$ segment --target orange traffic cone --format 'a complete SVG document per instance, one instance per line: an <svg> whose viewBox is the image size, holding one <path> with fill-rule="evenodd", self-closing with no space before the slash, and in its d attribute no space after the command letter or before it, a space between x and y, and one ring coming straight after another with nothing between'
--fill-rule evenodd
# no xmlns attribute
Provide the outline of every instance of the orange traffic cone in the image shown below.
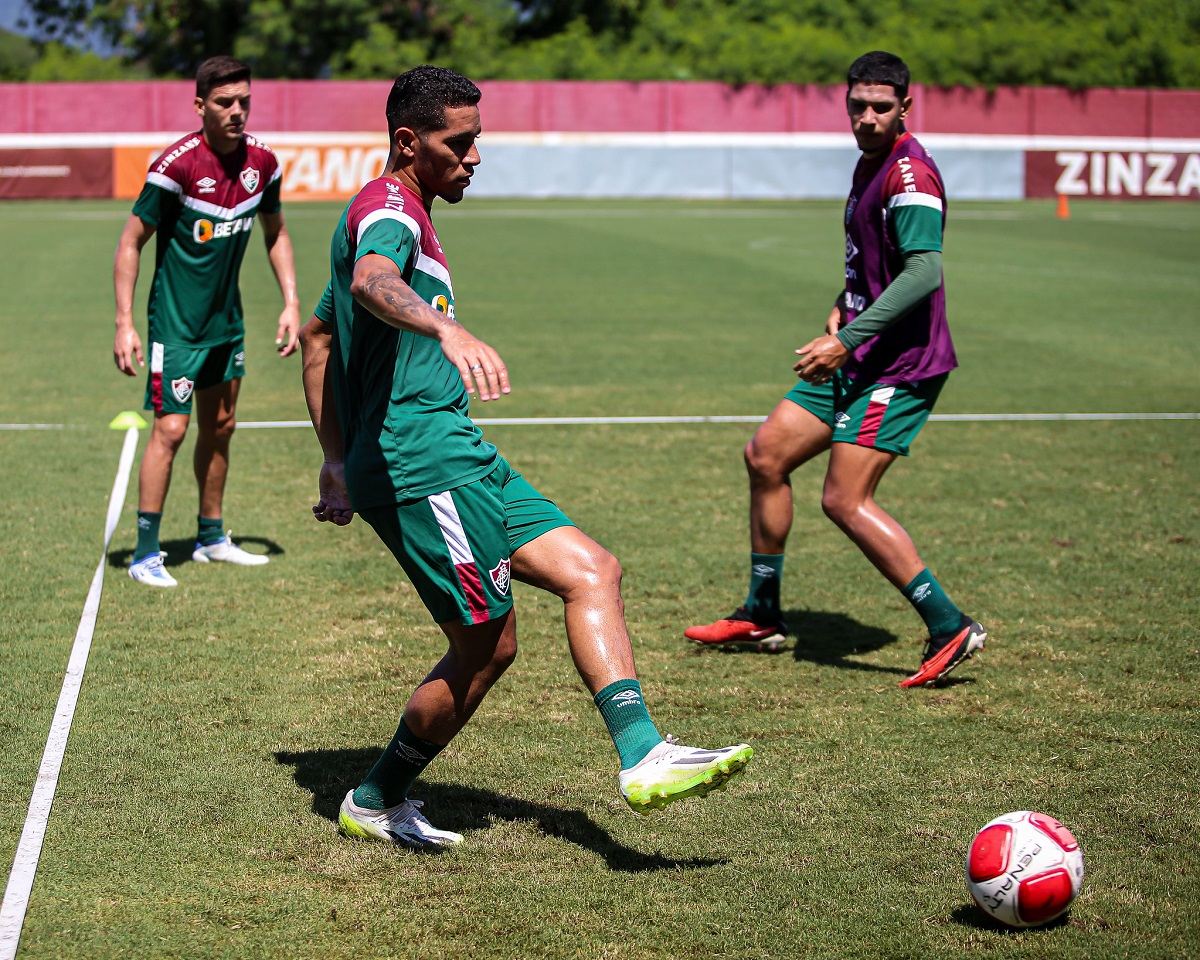
<svg viewBox="0 0 1200 960"><path fill-rule="evenodd" d="M1069 203L1066 194L1058 194L1057 215L1058 219L1065 220L1070 219Z"/></svg>

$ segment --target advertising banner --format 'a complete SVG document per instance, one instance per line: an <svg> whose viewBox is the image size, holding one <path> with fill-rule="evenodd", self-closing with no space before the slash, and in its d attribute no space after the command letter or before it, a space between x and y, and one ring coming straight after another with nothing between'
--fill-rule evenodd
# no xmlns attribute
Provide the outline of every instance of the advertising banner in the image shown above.
<svg viewBox="0 0 1200 960"><path fill-rule="evenodd" d="M291 135L283 144L267 140L279 159L282 172L281 190L284 201L348 199L363 185L381 174L388 156L388 146L385 138L374 136L359 138L347 135L336 140L316 136L310 143ZM114 148L112 196L127 199L136 198L142 188L148 168L170 141L155 145L122 145Z"/></svg>
<svg viewBox="0 0 1200 960"><path fill-rule="evenodd" d="M1071 197L1174 199L1200 199L1200 152L1140 151L1079 150L1027 151L1025 155L1025 196L1032 198L1063 195Z"/></svg>
<svg viewBox="0 0 1200 960"><path fill-rule="evenodd" d="M99 198L112 196L112 150L107 148L60 149L56 148L0 148L0 199L63 198Z"/></svg>

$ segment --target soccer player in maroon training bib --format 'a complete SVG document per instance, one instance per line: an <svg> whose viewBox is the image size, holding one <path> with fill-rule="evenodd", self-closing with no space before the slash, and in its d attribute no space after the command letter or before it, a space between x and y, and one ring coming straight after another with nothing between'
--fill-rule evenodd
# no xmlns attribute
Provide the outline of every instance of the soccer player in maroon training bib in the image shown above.
<svg viewBox="0 0 1200 960"><path fill-rule="evenodd" d="M826 333L796 350L798 382L770 415L744 450L750 482L751 572L747 601L728 617L684 631L689 640L708 645L739 644L776 649L787 635L779 604L785 545L793 521L792 472L821 453L830 451L821 507L914 607L930 631L919 670L901 682L904 687L934 685L983 646L987 636L981 625L958 609L920 558L906 530L874 501L878 483L897 456L906 456L957 361L947 322L941 256L946 210L945 188L933 159L904 126L912 107L907 66L890 52L874 51L855 60L848 73L847 111L861 153L845 210L845 284L826 322Z"/></svg>
<svg viewBox="0 0 1200 960"><path fill-rule="evenodd" d="M138 538L129 573L137 582L158 587L176 587L176 579L166 570L159 546L159 529L176 453L186 436L194 401L198 429L193 464L200 492L194 562L222 561L247 566L266 564L269 558L235 546L224 527L223 502L237 398L245 369L244 324L237 278L256 218L261 220L269 260L285 300L274 341L281 357L297 350L300 317L292 250L280 206L280 167L272 150L244 132L250 106L250 68L230 56L206 59L197 71L195 106L203 127L173 143L154 161L117 246L114 268L116 307L115 363L122 372L133 377L146 358L133 320L133 301L142 248L157 231L157 255L148 306L151 365L144 408L153 412L154 422L139 473Z"/></svg>

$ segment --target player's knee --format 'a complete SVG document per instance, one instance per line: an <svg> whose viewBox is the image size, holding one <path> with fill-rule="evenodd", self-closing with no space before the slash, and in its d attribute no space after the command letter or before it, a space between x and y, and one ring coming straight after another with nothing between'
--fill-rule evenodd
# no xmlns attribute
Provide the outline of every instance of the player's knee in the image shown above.
<svg viewBox="0 0 1200 960"><path fill-rule="evenodd" d="M597 580L602 583L610 583L619 586L623 577L623 569L618 559L610 552L598 547L593 558L593 566Z"/></svg>
<svg viewBox="0 0 1200 960"><path fill-rule="evenodd" d="M173 418L156 420L152 435L152 441L168 449L173 454L178 451L187 435L188 423L186 418Z"/></svg>
<svg viewBox="0 0 1200 960"><path fill-rule="evenodd" d="M769 480L781 480L786 479L786 473L776 458L770 454L752 437L744 449L744 459L747 471L752 480L760 481Z"/></svg>
<svg viewBox="0 0 1200 960"><path fill-rule="evenodd" d="M844 527L852 517L858 505L836 487L826 487L822 495L821 505L823 511L828 518L840 527Z"/></svg>
<svg viewBox="0 0 1200 960"><path fill-rule="evenodd" d="M227 441L232 437L237 427L237 423L236 416L231 413L226 417L220 418L215 424L213 430L213 434L216 439Z"/></svg>
<svg viewBox="0 0 1200 960"><path fill-rule="evenodd" d="M580 551L575 560L572 580L577 588L581 587L590 591L615 585L619 589L623 574L620 562L614 555L597 544L591 543L587 550Z"/></svg>
<svg viewBox="0 0 1200 960"><path fill-rule="evenodd" d="M518 649L517 637L514 630L511 634L507 632L500 637L494 649L490 664L496 678L502 675L516 660Z"/></svg>

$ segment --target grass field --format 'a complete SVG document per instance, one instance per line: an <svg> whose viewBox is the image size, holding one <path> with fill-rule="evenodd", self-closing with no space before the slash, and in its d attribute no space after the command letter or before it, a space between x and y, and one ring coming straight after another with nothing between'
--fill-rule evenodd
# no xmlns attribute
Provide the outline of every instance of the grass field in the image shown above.
<svg viewBox="0 0 1200 960"><path fill-rule="evenodd" d="M467 835L460 849L428 857L339 837L335 809L393 732L402 701L442 650L440 636L394 563L362 522L337 532L309 519L320 453L309 429L245 429L237 436L225 515L237 538L273 555L269 567L236 570L188 563L196 503L187 455L180 460L162 531L177 591L149 591L123 575L136 538L130 501L110 547L107 586L18 955L22 957L386 958L916 957L1091 958L1199 956L1200 693L1200 420L932 422L881 492L956 600L990 629L989 648L938 691L898 689L921 655L920 619L819 512L820 472L801 472L783 596L796 642L778 656L692 649L681 628L728 612L745 594L746 492L740 453L751 423L484 427L510 460L624 562L627 609L648 701L663 731L709 745L748 740L758 752L745 777L723 793L640 819L619 800L612 744L569 662L557 601L517 586L522 655L471 724L417 786L435 824ZM790 351L818 330L839 283L842 245L837 204L528 203L472 201L434 213L455 274L459 319L502 352L515 392L478 417L764 415L792 381ZM62 425L52 430L1 430L0 653L0 865L11 865L101 539L122 436L105 428L116 412L140 408L143 386L112 366L111 255L127 207L108 203L0 204L6 348L0 355L0 423ZM1073 203L1071 221L1056 220L1052 203L954 205L945 256L952 324L962 364L942 396L938 414L1198 412L1200 206ZM997 813L1038 808L1059 817L1081 838L1089 875L1069 918L1043 930L1008 933L989 923L966 895L962 863L973 832ZM242 421L303 419L298 362L272 355L278 296L257 240L242 276L250 333ZM322 291L335 206L288 208L306 310Z"/></svg>

